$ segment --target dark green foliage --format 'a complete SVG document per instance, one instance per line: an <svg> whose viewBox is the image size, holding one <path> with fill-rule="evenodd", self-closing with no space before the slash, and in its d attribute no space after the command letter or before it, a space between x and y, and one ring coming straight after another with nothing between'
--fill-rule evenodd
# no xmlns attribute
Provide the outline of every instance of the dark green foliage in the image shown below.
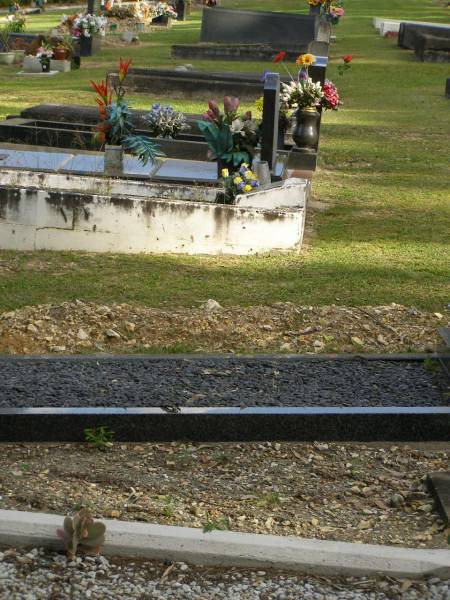
<svg viewBox="0 0 450 600"><path fill-rule="evenodd" d="M163 156L163 153L160 151L158 146L148 137L137 135L130 135L121 139L121 142L124 149L138 158L142 162L144 166L150 161L154 161L157 156Z"/></svg>
<svg viewBox="0 0 450 600"><path fill-rule="evenodd" d="M111 130L109 134L110 143L114 145L120 145L122 138L129 136L133 128L129 107L127 103L122 101L119 103L114 102L107 107L108 119L108 123L111 127Z"/></svg>

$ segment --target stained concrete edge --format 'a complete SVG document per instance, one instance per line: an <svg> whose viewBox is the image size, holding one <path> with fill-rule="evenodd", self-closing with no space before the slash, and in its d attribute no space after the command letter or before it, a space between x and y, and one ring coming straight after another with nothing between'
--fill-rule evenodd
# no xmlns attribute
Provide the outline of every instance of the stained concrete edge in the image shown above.
<svg viewBox="0 0 450 600"><path fill-rule="evenodd" d="M293 537L220 531L204 533L199 529L102 519L107 527L106 542L101 552L107 556L177 561L198 565L279 569L314 575L349 576L381 575L402 578L421 578L429 576L450 577L450 550L440 549L417 549L298 538ZM56 528L62 526L64 516L20 511L0 510L0 545L19 547L45 547L51 549L63 549L56 535Z"/></svg>

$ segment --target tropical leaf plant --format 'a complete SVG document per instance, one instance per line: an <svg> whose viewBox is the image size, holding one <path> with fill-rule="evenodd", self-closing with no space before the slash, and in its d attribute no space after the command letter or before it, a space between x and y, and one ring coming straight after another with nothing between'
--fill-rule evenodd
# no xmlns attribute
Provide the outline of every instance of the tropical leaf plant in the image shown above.
<svg viewBox="0 0 450 600"><path fill-rule="evenodd" d="M133 128L130 112L128 104L122 101L121 103L114 102L106 107L108 117L107 121L111 128L109 134L111 144L120 144L122 139L130 135Z"/></svg>
<svg viewBox="0 0 450 600"><path fill-rule="evenodd" d="M121 139L121 142L124 149L138 158L144 166L148 164L149 161L153 162L157 156L164 156L157 145L149 138L145 136L135 135L130 135Z"/></svg>

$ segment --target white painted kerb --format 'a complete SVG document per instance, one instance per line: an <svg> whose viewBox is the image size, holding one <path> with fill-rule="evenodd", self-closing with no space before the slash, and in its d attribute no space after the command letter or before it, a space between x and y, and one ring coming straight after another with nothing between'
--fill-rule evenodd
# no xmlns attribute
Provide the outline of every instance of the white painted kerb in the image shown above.
<svg viewBox="0 0 450 600"><path fill-rule="evenodd" d="M295 250L301 246L305 222L305 209L310 191L310 183L304 180L291 180L286 186L261 192L255 197L251 195L237 205L224 205L213 202L218 189L196 186L159 184L154 182L133 182L82 176L8 170L0 170L0 249L25 251L42 250L137 253L230 254L245 255L276 250L283 251Z"/></svg>
<svg viewBox="0 0 450 600"><path fill-rule="evenodd" d="M102 519L107 526L106 541L102 553L109 556L136 557L159 560L181 561L198 565L232 566L260 568L275 568L319 575L337 575L356 576L380 574L396 577L416 578L433 575L443 578L450 577L450 550L424 550L307 539L279 536L217 531L205 534L199 529L157 525ZM25 546L61 548L61 542L56 535L56 528L62 526L63 516L17 511L0 510L0 544L15 547Z"/></svg>

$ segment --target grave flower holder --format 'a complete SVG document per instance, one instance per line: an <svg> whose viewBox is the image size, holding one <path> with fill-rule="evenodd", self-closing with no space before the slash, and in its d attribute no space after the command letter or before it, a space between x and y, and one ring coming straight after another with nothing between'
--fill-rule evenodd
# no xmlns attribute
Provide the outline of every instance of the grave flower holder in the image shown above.
<svg viewBox="0 0 450 600"><path fill-rule="evenodd" d="M104 161L104 174L108 176L119 176L123 175L123 147L120 145L111 145L105 144Z"/></svg>
<svg viewBox="0 0 450 600"><path fill-rule="evenodd" d="M309 152L315 151L317 147L319 138L319 125L320 115L315 106L296 110L295 114L296 122L295 127L292 133L292 137L297 147L302 150Z"/></svg>

